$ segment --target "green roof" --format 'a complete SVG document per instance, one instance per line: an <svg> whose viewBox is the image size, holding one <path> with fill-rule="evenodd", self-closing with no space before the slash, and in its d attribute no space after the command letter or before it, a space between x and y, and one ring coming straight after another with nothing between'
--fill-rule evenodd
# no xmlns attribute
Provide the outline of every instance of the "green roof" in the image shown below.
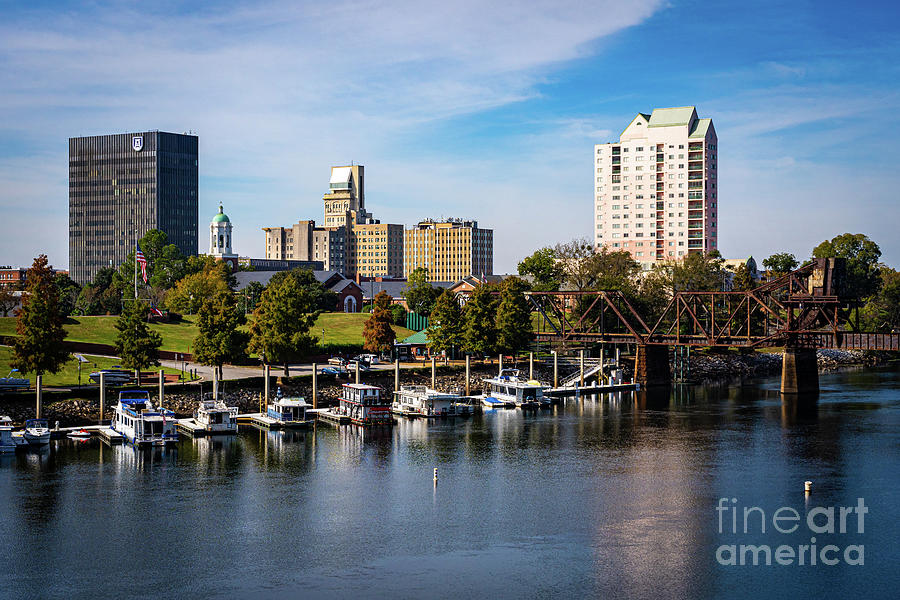
<svg viewBox="0 0 900 600"><path fill-rule="evenodd" d="M690 106L680 107L654 109L650 118L649 127L687 126L695 114L695 107Z"/></svg>
<svg viewBox="0 0 900 600"><path fill-rule="evenodd" d="M426 329L409 336L406 338L397 342L399 344L427 344L431 341L427 337Z"/></svg>
<svg viewBox="0 0 900 600"><path fill-rule="evenodd" d="M218 214L215 215L212 221L213 223L226 222L231 222L227 215L224 214L222 205L220 205Z"/></svg>
<svg viewBox="0 0 900 600"><path fill-rule="evenodd" d="M711 125L711 119L698 119L695 123L693 129L689 134L689 138L695 138L704 139Z"/></svg>

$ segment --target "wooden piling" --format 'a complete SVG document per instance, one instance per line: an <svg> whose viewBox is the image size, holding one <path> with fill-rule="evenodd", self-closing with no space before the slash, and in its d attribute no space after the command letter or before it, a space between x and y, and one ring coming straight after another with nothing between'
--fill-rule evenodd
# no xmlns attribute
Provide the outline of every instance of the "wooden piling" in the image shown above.
<svg viewBox="0 0 900 600"><path fill-rule="evenodd" d="M503 356L502 352L499 356L499 368L498 375L503 369Z"/></svg>
<svg viewBox="0 0 900 600"><path fill-rule="evenodd" d="M470 395L470 355L466 353L465 368L466 366L465 373L466 373L465 378L465 395L468 396Z"/></svg>
<svg viewBox="0 0 900 600"><path fill-rule="evenodd" d="M159 406L162 406L164 401L164 371L160 368L158 376L159 377L158 382Z"/></svg>
<svg viewBox="0 0 900 600"><path fill-rule="evenodd" d="M558 373L558 353L555 351L553 351L553 361L554 359L553 368L553 382L554 388L559 388Z"/></svg>
<svg viewBox="0 0 900 600"><path fill-rule="evenodd" d="M269 365L264 365L263 369L264 381L264 391L263 406L267 405L270 394L270 369Z"/></svg>
<svg viewBox="0 0 900 600"><path fill-rule="evenodd" d="M579 351L580 373L580 386L583 387L585 382L584 374L585 368L584 357L584 351L583 349Z"/></svg>
<svg viewBox="0 0 900 600"><path fill-rule="evenodd" d="M213 400L218 400L218 375L217 370L214 366L212 369L212 386Z"/></svg>
<svg viewBox="0 0 900 600"><path fill-rule="evenodd" d="M394 391L397 392L400 390L400 358L396 358L394 366Z"/></svg>
<svg viewBox="0 0 900 600"><path fill-rule="evenodd" d="M37 375L35 380L36 390L36 418L41 418L42 408L42 375Z"/></svg>
<svg viewBox="0 0 900 600"><path fill-rule="evenodd" d="M99 418L101 425L104 418L105 405L106 395L105 374L101 369L99 381L100 395L100 403Z"/></svg>
<svg viewBox="0 0 900 600"><path fill-rule="evenodd" d="M433 355L431 358L431 385L432 389L436 389L436 359Z"/></svg>
<svg viewBox="0 0 900 600"><path fill-rule="evenodd" d="M314 409L318 408L317 405L317 376L318 368L317 363L312 363L312 404Z"/></svg>
<svg viewBox="0 0 900 600"><path fill-rule="evenodd" d="M534 354L533 352L529 352L529 380L533 380L534 378Z"/></svg>
<svg viewBox="0 0 900 600"><path fill-rule="evenodd" d="M358 384L360 383L360 365L358 359L355 364L355 383Z"/></svg>

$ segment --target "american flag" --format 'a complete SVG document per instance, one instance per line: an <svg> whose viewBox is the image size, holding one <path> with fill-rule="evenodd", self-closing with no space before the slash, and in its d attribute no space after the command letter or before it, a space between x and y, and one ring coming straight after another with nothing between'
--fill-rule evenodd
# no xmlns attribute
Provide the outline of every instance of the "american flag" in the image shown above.
<svg viewBox="0 0 900 600"><path fill-rule="evenodd" d="M135 258L136 262L140 265L143 281L146 283L148 281L146 268L147 266L147 261L138 244L136 244L136 251Z"/></svg>
<svg viewBox="0 0 900 600"><path fill-rule="evenodd" d="M157 308L151 305L150 310L151 315L156 316L163 316L163 312Z"/></svg>

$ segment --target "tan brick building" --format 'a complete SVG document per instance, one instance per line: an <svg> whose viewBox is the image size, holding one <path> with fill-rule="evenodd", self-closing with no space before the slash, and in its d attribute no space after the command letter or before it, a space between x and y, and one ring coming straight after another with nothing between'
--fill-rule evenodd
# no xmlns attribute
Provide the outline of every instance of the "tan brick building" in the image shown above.
<svg viewBox="0 0 900 600"><path fill-rule="evenodd" d="M429 219L419 222L414 228L404 231L404 254L403 271L405 278L417 268L423 267L428 269L430 281L455 281L471 275L479 277L483 275L491 275L493 270L493 230L479 228L477 221L466 221L459 219L449 219L445 221L434 221Z"/></svg>

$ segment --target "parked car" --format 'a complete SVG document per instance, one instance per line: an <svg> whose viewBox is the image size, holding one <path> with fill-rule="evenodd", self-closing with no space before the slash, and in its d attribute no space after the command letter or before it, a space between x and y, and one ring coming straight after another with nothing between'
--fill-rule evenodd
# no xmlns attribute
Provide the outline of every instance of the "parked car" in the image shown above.
<svg viewBox="0 0 900 600"><path fill-rule="evenodd" d="M349 371L355 371L358 363L359 366L359 371L366 371L370 370L370 366L368 362L360 360L353 360L348 362L346 366Z"/></svg>
<svg viewBox="0 0 900 600"><path fill-rule="evenodd" d="M344 375L348 375L347 371L341 368L337 367L323 367L320 372L323 375L329 375L337 377Z"/></svg>
<svg viewBox="0 0 900 600"><path fill-rule="evenodd" d="M328 359L328 364L332 365L341 366L345 366L348 361L344 358L339 356L335 356Z"/></svg>
<svg viewBox="0 0 900 600"><path fill-rule="evenodd" d="M374 354L360 354L351 360L358 360L363 361L371 365L379 363L379 357Z"/></svg>

